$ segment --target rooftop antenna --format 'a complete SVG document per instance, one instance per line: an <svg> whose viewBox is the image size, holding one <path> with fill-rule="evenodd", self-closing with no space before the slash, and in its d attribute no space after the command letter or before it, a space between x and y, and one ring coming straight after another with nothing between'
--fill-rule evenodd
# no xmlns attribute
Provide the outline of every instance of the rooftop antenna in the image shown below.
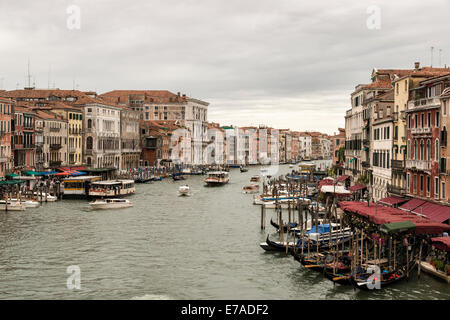
<svg viewBox="0 0 450 320"><path fill-rule="evenodd" d="M441 64L442 49L439 49L439 67L443 66Z"/></svg>
<svg viewBox="0 0 450 320"><path fill-rule="evenodd" d="M31 86L31 82L30 67L30 60L28 57L27 71L28 87L29 89Z"/></svg>
<svg viewBox="0 0 450 320"><path fill-rule="evenodd" d="M434 48L435 47L431 46L431 63L430 67L433 67L433 52Z"/></svg>

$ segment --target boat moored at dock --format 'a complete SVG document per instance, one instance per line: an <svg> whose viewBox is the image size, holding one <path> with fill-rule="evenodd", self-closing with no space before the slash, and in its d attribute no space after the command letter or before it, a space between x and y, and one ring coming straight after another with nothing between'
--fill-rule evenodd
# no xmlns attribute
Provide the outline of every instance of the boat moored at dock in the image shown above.
<svg viewBox="0 0 450 320"><path fill-rule="evenodd" d="M98 181L92 182L88 194L91 197L117 197L130 195L135 193L135 187L134 180L124 180L120 179L118 180L114 180Z"/></svg>
<svg viewBox="0 0 450 320"><path fill-rule="evenodd" d="M26 208L24 204L19 202L10 201L0 200L0 211L24 211Z"/></svg>

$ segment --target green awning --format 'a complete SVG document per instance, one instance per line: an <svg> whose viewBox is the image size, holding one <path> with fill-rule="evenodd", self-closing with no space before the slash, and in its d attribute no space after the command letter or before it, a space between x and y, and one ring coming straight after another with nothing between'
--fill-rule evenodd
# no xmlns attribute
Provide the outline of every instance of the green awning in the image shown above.
<svg viewBox="0 0 450 320"><path fill-rule="evenodd" d="M14 177L12 178L17 177L20 175L13 173L9 174L7 174L6 177Z"/></svg>
<svg viewBox="0 0 450 320"><path fill-rule="evenodd" d="M394 143L393 148L397 148L398 150L398 146L399 145L395 144Z"/></svg>
<svg viewBox="0 0 450 320"><path fill-rule="evenodd" d="M380 226L380 231L386 233L397 233L404 232L415 229L417 227L416 226L413 222L409 221L400 221L402 222L397 222L385 224Z"/></svg>
<svg viewBox="0 0 450 320"><path fill-rule="evenodd" d="M24 175L33 176L39 176L43 175L39 172L33 171L27 171L23 172Z"/></svg>
<svg viewBox="0 0 450 320"><path fill-rule="evenodd" d="M6 180L4 181L0 181L0 186L10 185L14 185L19 184L25 182L21 180Z"/></svg>

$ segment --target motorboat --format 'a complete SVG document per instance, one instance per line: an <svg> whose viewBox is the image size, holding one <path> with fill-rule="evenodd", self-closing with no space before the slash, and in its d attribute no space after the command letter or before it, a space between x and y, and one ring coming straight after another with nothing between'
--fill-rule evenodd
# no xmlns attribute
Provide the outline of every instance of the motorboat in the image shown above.
<svg viewBox="0 0 450 320"><path fill-rule="evenodd" d="M37 201L42 202L54 202L58 200L59 199L55 196L49 194L37 192L35 192L34 195L37 196Z"/></svg>
<svg viewBox="0 0 450 320"><path fill-rule="evenodd" d="M250 182L259 182L260 181L260 177L258 176L252 176L250 180Z"/></svg>
<svg viewBox="0 0 450 320"><path fill-rule="evenodd" d="M190 189L188 185L183 185L181 186L180 186L178 190L180 195L185 196L189 195L189 193Z"/></svg>
<svg viewBox="0 0 450 320"><path fill-rule="evenodd" d="M217 186L227 184L229 181L229 173L225 171L213 171L207 173L207 176L204 181L209 186Z"/></svg>
<svg viewBox="0 0 450 320"><path fill-rule="evenodd" d="M89 204L92 209L118 209L131 207L133 206L131 202L129 200L125 199L121 199L115 198L117 199L111 198L113 199L98 199L94 202L90 202Z"/></svg>
<svg viewBox="0 0 450 320"><path fill-rule="evenodd" d="M15 202L23 204L25 207L26 208L35 208L40 206L40 203L38 201L26 199L17 199L13 198L9 200L12 202Z"/></svg>
<svg viewBox="0 0 450 320"><path fill-rule="evenodd" d="M257 184L249 184L251 185L247 185L242 188L243 192L244 193L248 194L253 193L258 193L259 191L259 185Z"/></svg>
<svg viewBox="0 0 450 320"><path fill-rule="evenodd" d="M16 202L8 200L8 202L7 202L4 200L0 200L0 211L24 211L26 208L24 204L19 202Z"/></svg>

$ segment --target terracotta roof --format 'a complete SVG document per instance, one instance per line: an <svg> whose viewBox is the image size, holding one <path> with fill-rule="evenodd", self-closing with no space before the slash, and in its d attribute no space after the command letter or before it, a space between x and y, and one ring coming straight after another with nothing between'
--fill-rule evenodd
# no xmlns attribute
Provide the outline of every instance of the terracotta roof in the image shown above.
<svg viewBox="0 0 450 320"><path fill-rule="evenodd" d="M375 97L375 99L380 100L389 100L393 101L394 99L394 91L393 89L381 94L380 94Z"/></svg>
<svg viewBox="0 0 450 320"><path fill-rule="evenodd" d="M392 88L392 84L390 79L386 78L382 78L370 84L363 86L363 89L388 89Z"/></svg>
<svg viewBox="0 0 450 320"><path fill-rule="evenodd" d="M130 100L137 99L142 99L146 103L178 103L186 101L187 96L178 95L171 92L167 90L112 90L114 91L107 92L100 95L102 98L111 102L129 104Z"/></svg>
<svg viewBox="0 0 450 320"><path fill-rule="evenodd" d="M65 120L62 117L56 114L51 112L52 111L35 110L36 114L36 117L41 119L48 120L58 120L60 121Z"/></svg>

